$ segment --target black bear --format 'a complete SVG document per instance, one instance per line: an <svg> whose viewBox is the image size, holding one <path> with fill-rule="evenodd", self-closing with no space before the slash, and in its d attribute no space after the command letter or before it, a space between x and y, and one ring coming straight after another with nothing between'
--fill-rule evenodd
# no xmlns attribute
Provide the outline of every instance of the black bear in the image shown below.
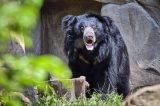
<svg viewBox="0 0 160 106"><path fill-rule="evenodd" d="M83 76L85 76L90 85L90 94L94 91L98 91L103 93L104 94L108 93L108 91L114 91L120 94L124 97L129 93L129 79L130 71L129 62L129 58L126 46L120 33L119 30L114 24L111 18L107 16L101 16L91 13L87 14L85 14L77 16L69 15L63 17L62 22L62 29L65 35L64 44L64 51L67 56L69 60L69 66L71 69L73 74L73 78Z"/></svg>

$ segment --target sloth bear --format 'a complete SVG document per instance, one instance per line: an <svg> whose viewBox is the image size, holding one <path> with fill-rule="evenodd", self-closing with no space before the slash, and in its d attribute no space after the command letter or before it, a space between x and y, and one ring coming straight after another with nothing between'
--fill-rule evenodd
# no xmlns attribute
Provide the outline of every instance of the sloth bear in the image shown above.
<svg viewBox="0 0 160 106"><path fill-rule="evenodd" d="M69 62L69 66L72 71L73 75L73 78L83 76L85 76L90 85L89 91L89 95L93 93L95 91L97 91L101 93L106 94L112 91L116 92L124 97L129 93L129 73L130 75L129 59L127 50L126 46L118 29L114 24L111 18L107 16L101 16L91 13L87 14L85 14L77 16L69 15L63 17L62 22L62 29L65 35L64 44L64 51L68 58Z"/></svg>

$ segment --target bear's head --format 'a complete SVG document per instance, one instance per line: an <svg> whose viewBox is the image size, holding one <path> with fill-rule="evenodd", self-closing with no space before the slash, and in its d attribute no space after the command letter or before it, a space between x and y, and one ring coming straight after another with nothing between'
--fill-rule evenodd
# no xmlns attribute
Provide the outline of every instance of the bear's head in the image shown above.
<svg viewBox="0 0 160 106"><path fill-rule="evenodd" d="M77 16L69 15L65 16L62 20L62 29L65 34L65 38L69 41L66 41L72 43L75 48L79 49L84 48L90 51L94 50L94 48L96 48L98 44L104 40L107 35L107 34L109 31L109 27L112 22L112 21L109 17L105 16L105 17L90 13L91 14L86 14Z"/></svg>

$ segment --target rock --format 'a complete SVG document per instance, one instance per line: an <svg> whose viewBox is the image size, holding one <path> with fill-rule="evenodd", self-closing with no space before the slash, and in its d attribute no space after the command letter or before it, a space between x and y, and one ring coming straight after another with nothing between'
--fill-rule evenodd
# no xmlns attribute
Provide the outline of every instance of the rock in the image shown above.
<svg viewBox="0 0 160 106"><path fill-rule="evenodd" d="M155 7L160 8L159 3L160 5L160 1L158 0L137 0L138 2L143 4L143 5Z"/></svg>
<svg viewBox="0 0 160 106"><path fill-rule="evenodd" d="M14 97L18 97L22 102L24 106L32 106L32 102L29 100L30 99L26 97L23 93L17 92L13 92L12 95Z"/></svg>
<svg viewBox="0 0 160 106"><path fill-rule="evenodd" d="M119 4L123 4L132 0L94 0L96 1L104 3L110 3Z"/></svg>
<svg viewBox="0 0 160 106"><path fill-rule="evenodd" d="M104 3L117 3L115 4L119 3L117 4L121 3L119 4L124 3L125 3L129 1L134 1L132 0L88 0L89 1L96 1ZM68 1L66 0L45 0L51 2L64 1ZM68 2L73 2L74 1L75 2L75 0L71 0ZM82 0L77 0L76 2L79 1L77 2L82 1L84 1ZM86 0L84 0L85 2Z"/></svg>
<svg viewBox="0 0 160 106"><path fill-rule="evenodd" d="M137 3L129 3L127 4L122 5L118 5L112 4L104 5L101 11L101 15L103 16L107 15L111 17L115 22L119 29L127 46L129 54L130 59L131 77L131 89L132 89L143 86L155 84L160 83L160 45L160 27L153 18L149 15L147 11Z"/></svg>
<svg viewBox="0 0 160 106"><path fill-rule="evenodd" d="M145 87L139 90L131 95L123 102L122 106L159 106L160 104L160 85L154 85L156 86Z"/></svg>
<svg viewBox="0 0 160 106"><path fill-rule="evenodd" d="M21 56L25 54L25 45L23 35L19 35L14 33L11 33L11 39L8 46L9 52L10 53L14 55L21 55Z"/></svg>
<svg viewBox="0 0 160 106"><path fill-rule="evenodd" d="M27 86L24 90L23 92L24 96L28 98L32 103L33 106L38 100L39 98L38 92L39 94L38 89L35 88L37 87Z"/></svg>
<svg viewBox="0 0 160 106"><path fill-rule="evenodd" d="M160 0L137 0L139 4L140 4L149 12L159 25L160 27Z"/></svg>

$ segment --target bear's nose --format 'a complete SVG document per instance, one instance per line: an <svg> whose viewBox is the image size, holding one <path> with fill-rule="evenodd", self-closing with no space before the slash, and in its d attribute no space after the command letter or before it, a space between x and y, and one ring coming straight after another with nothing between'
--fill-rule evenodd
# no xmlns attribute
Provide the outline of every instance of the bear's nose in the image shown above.
<svg viewBox="0 0 160 106"><path fill-rule="evenodd" d="M85 42L89 40L93 40L91 41L94 42L96 41L96 38L94 30L92 27L86 27L84 30L83 38Z"/></svg>
<svg viewBox="0 0 160 106"><path fill-rule="evenodd" d="M91 27L86 27L84 30L84 35L87 36L93 36L94 34L94 29Z"/></svg>
<svg viewBox="0 0 160 106"><path fill-rule="evenodd" d="M91 37L95 34L91 32L87 32L85 35L88 37Z"/></svg>

